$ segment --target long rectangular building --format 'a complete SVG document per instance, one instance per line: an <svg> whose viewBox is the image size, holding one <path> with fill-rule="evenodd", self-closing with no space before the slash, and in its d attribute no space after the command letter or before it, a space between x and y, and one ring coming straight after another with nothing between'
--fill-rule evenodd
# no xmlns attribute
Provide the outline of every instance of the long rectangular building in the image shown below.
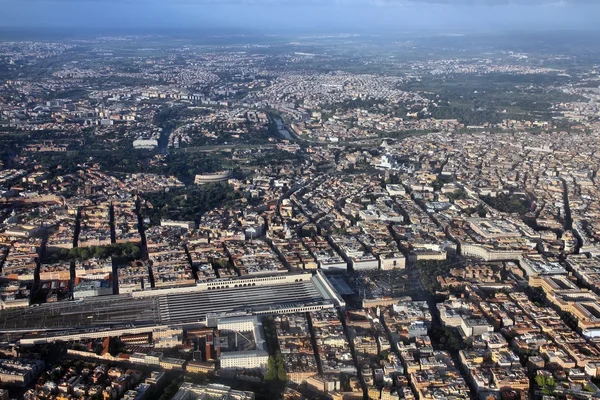
<svg viewBox="0 0 600 400"><path fill-rule="evenodd" d="M12 338L21 337L20 342L24 344L46 343L61 340L78 340L84 338L100 338L116 332L136 334L150 332L167 327L190 327L214 326L219 319L234 316L274 314L315 311L328 308L345 307L344 302L321 272L315 274L305 273L268 277L222 279L217 282L201 283L193 287L156 290L84 300L47 304L18 311L8 310L0 314L0 335L9 333Z"/></svg>

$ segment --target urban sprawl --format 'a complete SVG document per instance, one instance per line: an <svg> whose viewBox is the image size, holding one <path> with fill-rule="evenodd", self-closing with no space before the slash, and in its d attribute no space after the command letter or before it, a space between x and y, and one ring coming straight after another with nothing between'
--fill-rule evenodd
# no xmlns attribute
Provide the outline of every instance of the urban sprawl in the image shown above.
<svg viewBox="0 0 600 400"><path fill-rule="evenodd" d="M521 51L519 45L450 52L453 42L437 52L428 41L392 42L389 47L369 42L379 55L361 55L361 37L316 37L259 43L237 37L204 43L155 37L128 36L59 41L1 41L0 52L0 399L355 399L599 399L600 393L600 65L570 52Z"/></svg>

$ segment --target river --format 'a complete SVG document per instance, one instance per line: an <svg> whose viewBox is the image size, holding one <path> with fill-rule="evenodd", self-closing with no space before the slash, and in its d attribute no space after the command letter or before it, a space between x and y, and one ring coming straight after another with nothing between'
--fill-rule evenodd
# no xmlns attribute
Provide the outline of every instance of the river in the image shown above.
<svg viewBox="0 0 600 400"><path fill-rule="evenodd" d="M273 119L277 125L277 128L278 132L283 139L289 140L293 140L293 138L290 133L285 127L285 126L281 118L277 117Z"/></svg>

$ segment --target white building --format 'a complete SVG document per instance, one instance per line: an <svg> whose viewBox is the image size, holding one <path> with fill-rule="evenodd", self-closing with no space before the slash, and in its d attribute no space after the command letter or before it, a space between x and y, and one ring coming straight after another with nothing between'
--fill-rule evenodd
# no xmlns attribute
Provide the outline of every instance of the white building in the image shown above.
<svg viewBox="0 0 600 400"><path fill-rule="evenodd" d="M268 361L268 353L266 350L266 344L264 337L262 325L256 316L246 316L242 317L225 318L218 321L217 325L218 331L251 332L255 343L255 350L242 351L222 352L220 358L220 369L266 369Z"/></svg>
<svg viewBox="0 0 600 400"><path fill-rule="evenodd" d="M185 381L179 388L179 390L171 400L189 400L212 399L246 400L254 400L255 396L254 393L246 391L236 391L227 386L218 384L210 384L205 386L193 384Z"/></svg>
<svg viewBox="0 0 600 400"><path fill-rule="evenodd" d="M145 149L152 150L158 147L158 140L154 139L149 139L139 138L133 141L133 147L136 149Z"/></svg>
<svg viewBox="0 0 600 400"><path fill-rule="evenodd" d="M350 259L350 264L354 271L366 270L373 270L379 268L379 260L374 256L370 253L365 253L361 254L363 255L352 257Z"/></svg>
<svg viewBox="0 0 600 400"><path fill-rule="evenodd" d="M494 329L485 318L463 318L461 323L460 330L464 337L478 336L484 333L489 332L493 332Z"/></svg>
<svg viewBox="0 0 600 400"><path fill-rule="evenodd" d="M389 195L392 196L404 195L406 192L404 187L400 184L388 184L387 186L386 184L386 189Z"/></svg>
<svg viewBox="0 0 600 400"><path fill-rule="evenodd" d="M380 269L385 270L398 269L404 269L406 265L406 259L402 253L396 252L398 253L392 253L382 254L378 255Z"/></svg>
<svg viewBox="0 0 600 400"><path fill-rule="evenodd" d="M265 351L255 350L257 351L250 351L230 352L222 353L220 359L220 369L237 369L241 370L250 369L266 369L268 361L268 353Z"/></svg>
<svg viewBox="0 0 600 400"><path fill-rule="evenodd" d="M161 222L161 226L170 227L177 227L190 230L191 229L195 229L196 225L197 224L193 221L182 221L168 220L162 219Z"/></svg>
<svg viewBox="0 0 600 400"><path fill-rule="evenodd" d="M469 243L461 243L461 255L468 257L473 257L481 259L485 261L507 261L519 259L523 254L523 250L501 249L495 249L480 245Z"/></svg>

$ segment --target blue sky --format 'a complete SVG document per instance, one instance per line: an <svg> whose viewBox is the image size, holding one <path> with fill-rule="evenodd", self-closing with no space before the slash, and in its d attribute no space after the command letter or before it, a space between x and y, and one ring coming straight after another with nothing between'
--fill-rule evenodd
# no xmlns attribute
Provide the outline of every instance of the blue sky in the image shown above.
<svg viewBox="0 0 600 400"><path fill-rule="evenodd" d="M420 30L444 31L546 29L582 29L594 28L600 15L600 0L0 0L0 27L52 27L69 28L74 27L134 29L139 28L178 28L193 29L234 28L257 31L274 31L279 30L369 32Z"/></svg>

